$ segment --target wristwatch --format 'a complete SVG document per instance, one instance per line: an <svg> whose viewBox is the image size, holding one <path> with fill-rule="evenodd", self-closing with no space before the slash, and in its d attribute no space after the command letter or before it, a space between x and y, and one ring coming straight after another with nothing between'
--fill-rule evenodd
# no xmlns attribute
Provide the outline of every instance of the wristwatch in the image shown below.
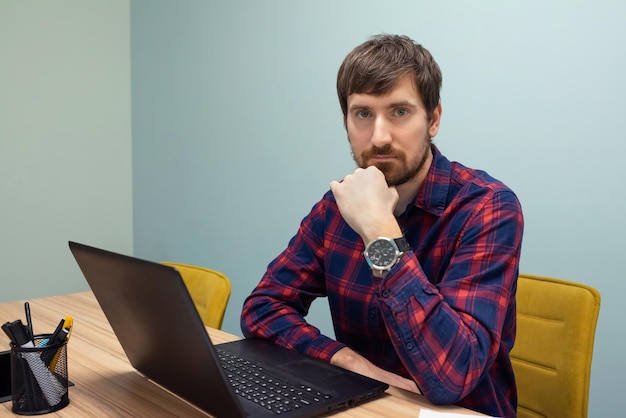
<svg viewBox="0 0 626 418"><path fill-rule="evenodd" d="M388 270L392 268L404 254L410 250L410 246L404 237L393 239L385 237L380 237L368 243L363 254L375 277L382 278L387 274Z"/></svg>

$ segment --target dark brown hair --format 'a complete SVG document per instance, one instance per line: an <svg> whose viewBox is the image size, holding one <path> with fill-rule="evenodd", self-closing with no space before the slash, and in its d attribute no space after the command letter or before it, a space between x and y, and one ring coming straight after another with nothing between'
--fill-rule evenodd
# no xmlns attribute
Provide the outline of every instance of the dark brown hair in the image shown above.
<svg viewBox="0 0 626 418"><path fill-rule="evenodd" d="M415 84L425 107L429 121L433 112L440 100L440 92L442 81L442 75L439 67L429 51L406 36L394 35L377 35L358 46L347 55L339 69L337 79L337 93L345 120L347 116L347 99L350 94L361 93L378 95L387 93L393 88L398 80L407 73L412 73L415 77Z"/></svg>

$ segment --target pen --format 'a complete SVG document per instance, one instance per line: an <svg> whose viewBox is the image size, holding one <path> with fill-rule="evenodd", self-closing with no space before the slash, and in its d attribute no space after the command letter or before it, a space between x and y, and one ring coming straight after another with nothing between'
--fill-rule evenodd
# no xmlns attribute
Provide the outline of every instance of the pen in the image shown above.
<svg viewBox="0 0 626 418"><path fill-rule="evenodd" d="M68 315L65 319L61 330L58 335L56 339L53 343L57 342L61 342L69 340L73 325L73 319L72 317Z"/></svg>
<svg viewBox="0 0 626 418"><path fill-rule="evenodd" d="M62 319L57 326L53 332L49 337L40 340L36 345L38 347L43 347L45 346L54 344L59 337L60 333L62 332L63 326L65 322L65 319Z"/></svg>
<svg viewBox="0 0 626 418"><path fill-rule="evenodd" d="M55 344L60 341L58 339L62 331L64 323L65 323L65 319L61 319L59 323L50 337L41 341L37 345L38 347L47 346ZM51 350L47 350L41 354L42 359L47 366L49 366L51 361L54 356L54 352L49 351Z"/></svg>
<svg viewBox="0 0 626 418"><path fill-rule="evenodd" d="M65 322L65 319L61 319L61 320L57 326L53 333L49 339L47 345L55 344L62 330Z"/></svg>
<svg viewBox="0 0 626 418"><path fill-rule="evenodd" d="M28 301L24 303L25 314L26 316L26 325L29 335L30 339L34 342L34 336L31 315L29 303Z"/></svg>

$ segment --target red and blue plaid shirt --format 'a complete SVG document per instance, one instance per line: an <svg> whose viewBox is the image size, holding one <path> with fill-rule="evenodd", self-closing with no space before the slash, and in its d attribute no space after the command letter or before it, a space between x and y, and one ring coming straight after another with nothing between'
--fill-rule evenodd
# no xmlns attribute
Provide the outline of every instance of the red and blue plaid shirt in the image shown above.
<svg viewBox="0 0 626 418"><path fill-rule="evenodd" d="M267 338L278 344L327 361L341 348L348 346L382 368L414 380L424 395L434 404L456 404L494 416L514 418L517 402L515 380L509 356L515 337L515 296L523 228L523 218L520 204L513 192L503 184L481 171L470 169L447 159L433 146L434 158L426 179L414 201L397 219L412 249L392 268L384 279L374 278L363 256L364 243L342 218L331 192L327 192L307 216L285 250L269 266L260 283L244 303L241 325L244 335ZM328 297L336 340L322 334L304 319L313 300L319 297Z"/></svg>

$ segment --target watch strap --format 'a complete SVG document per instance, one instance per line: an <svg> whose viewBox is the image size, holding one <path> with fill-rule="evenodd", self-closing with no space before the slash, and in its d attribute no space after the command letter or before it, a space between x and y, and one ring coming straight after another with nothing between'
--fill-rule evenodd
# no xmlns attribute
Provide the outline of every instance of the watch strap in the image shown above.
<svg viewBox="0 0 626 418"><path fill-rule="evenodd" d="M411 248L408 242L405 237L401 237L393 240L395 243L400 253L403 254L407 253Z"/></svg>

